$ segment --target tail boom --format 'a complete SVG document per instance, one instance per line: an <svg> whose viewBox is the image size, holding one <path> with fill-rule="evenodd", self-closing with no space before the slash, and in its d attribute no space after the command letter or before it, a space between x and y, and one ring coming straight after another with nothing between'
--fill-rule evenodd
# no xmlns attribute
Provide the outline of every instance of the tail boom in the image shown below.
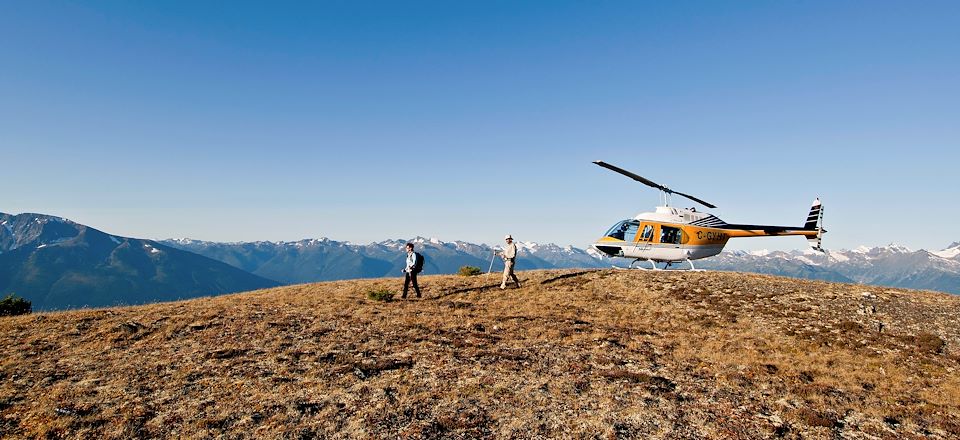
<svg viewBox="0 0 960 440"><path fill-rule="evenodd" d="M819 251L823 251L822 246L822 236L827 231L823 229L822 225L823 209L818 197L812 205L806 221L803 227L795 227L760 225L727 224L720 226L731 238L746 237L785 236L804 236L812 248Z"/></svg>

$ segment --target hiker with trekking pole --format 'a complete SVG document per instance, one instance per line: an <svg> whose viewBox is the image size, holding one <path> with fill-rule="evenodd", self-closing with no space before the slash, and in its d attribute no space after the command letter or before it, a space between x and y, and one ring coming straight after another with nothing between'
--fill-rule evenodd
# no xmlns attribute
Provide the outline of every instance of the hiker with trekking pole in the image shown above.
<svg viewBox="0 0 960 440"><path fill-rule="evenodd" d="M518 278L514 272L514 268L517 255L517 248L513 241L513 237L509 234L505 236L506 245L501 253L501 256L504 261L504 270L502 280L500 287L501 290L506 289L506 284L509 279L512 279L516 284L517 288L521 288L521 284Z"/></svg>

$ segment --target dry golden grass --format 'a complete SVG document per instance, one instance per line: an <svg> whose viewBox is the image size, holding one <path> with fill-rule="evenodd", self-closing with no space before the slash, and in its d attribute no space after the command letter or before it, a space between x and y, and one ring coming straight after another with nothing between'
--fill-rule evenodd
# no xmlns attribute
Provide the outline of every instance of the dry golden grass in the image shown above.
<svg viewBox="0 0 960 440"><path fill-rule="evenodd" d="M960 322L960 296L719 272L570 271L523 272L524 289L498 290L498 277L424 276L424 299L386 302L369 299L366 292L384 288L399 290L401 279L385 279L321 283L149 306L43 314L0 319L0 436L14 438L655 438L960 438Z"/></svg>

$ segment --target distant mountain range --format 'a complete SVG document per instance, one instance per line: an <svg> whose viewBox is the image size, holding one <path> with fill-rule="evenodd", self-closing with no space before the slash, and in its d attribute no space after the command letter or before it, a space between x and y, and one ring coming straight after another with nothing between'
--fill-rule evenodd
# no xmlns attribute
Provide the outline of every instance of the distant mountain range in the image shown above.
<svg viewBox="0 0 960 440"><path fill-rule="evenodd" d="M960 243L954 243L939 252L913 251L901 245L822 252L809 251L726 251L715 257L696 261L697 268L758 273L830 281L935 290L960 294ZM222 261L261 276L285 283L302 283L327 280L377 277L398 275L404 264L403 239L361 245L326 239L285 242L221 243L180 239L166 240L162 243ZM627 260L611 260L590 249L584 250L569 246L520 242L519 269L579 268L599 268L628 264ZM455 273L461 265L469 265L489 269L493 247L459 241L448 242L420 237L412 240L426 257L426 274ZM503 269L497 259L494 270Z"/></svg>
<svg viewBox="0 0 960 440"><path fill-rule="evenodd" d="M940 251L932 252L924 250L915 251L898 244L872 248L862 247L852 250L829 251L820 253L811 250L784 252L752 251L734 251L724 252L713 258L697 261L697 266L710 269L760 273L815 279L917 289L927 289L960 294L960 241Z"/></svg>
<svg viewBox="0 0 960 440"><path fill-rule="evenodd" d="M65 219L40 214L0 215L0 295L13 292L32 301L35 310L46 310L146 303L259 289L279 285L346 279L399 276L406 256L402 249L407 240L390 240L362 245L323 238L288 242L254 242L226 243L181 239L153 241L111 235ZM811 251L729 251L695 263L698 268L760 273L821 280L935 290L960 294L960 243L955 243L938 252L914 251L899 245L818 253ZM467 265L489 270L494 247L460 241L447 242L419 237L411 240L425 256L425 274L450 274ZM523 242L519 246L518 269L599 268L628 264L626 260L613 261L590 249ZM503 270L499 259L494 259L493 271Z"/></svg>
<svg viewBox="0 0 960 440"><path fill-rule="evenodd" d="M405 264L406 255L403 249L408 240L391 240L363 245L324 239L303 240L294 242L264 242L226 243L200 241L187 239L163 240L166 245L215 259L260 276L289 284L345 279L399 276ZM410 240L425 257L424 274L448 274L457 272L460 267L467 265L489 270L494 248L481 244L474 244L461 241L447 242L419 237ZM571 246L561 247L553 244L519 243L518 270L584 267L588 268L609 267L609 262L583 250ZM502 261L494 259L494 270L502 270Z"/></svg>
<svg viewBox="0 0 960 440"><path fill-rule="evenodd" d="M0 294L14 293L31 301L35 310L49 310L135 304L180 299L273 287L279 283L249 273L218 261L151 241L115 236L62 218L38 214L9 215L0 213Z"/></svg>

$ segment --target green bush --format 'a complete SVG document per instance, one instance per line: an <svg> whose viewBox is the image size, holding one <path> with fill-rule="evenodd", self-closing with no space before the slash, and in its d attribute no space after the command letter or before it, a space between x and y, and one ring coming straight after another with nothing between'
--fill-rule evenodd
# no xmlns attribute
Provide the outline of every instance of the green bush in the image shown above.
<svg viewBox="0 0 960 440"><path fill-rule="evenodd" d="M387 289L378 289L376 290L372 290L367 292L367 297L372 300L379 301L388 302L392 301L395 294L391 291Z"/></svg>
<svg viewBox="0 0 960 440"><path fill-rule="evenodd" d="M462 276L474 276L481 275L482 273L481 269L477 267L471 266L463 266L459 268L458 274Z"/></svg>
<svg viewBox="0 0 960 440"><path fill-rule="evenodd" d="M2 300L0 300L0 316L12 316L32 313L32 305L30 301L24 299L16 296L12 293L10 293Z"/></svg>

